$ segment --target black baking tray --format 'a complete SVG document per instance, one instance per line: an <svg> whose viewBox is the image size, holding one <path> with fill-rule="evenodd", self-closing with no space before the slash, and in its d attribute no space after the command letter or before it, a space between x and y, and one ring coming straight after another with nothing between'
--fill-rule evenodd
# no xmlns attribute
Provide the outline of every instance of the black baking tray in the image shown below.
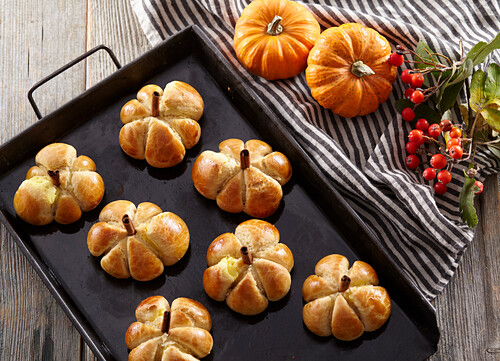
<svg viewBox="0 0 500 361"><path fill-rule="evenodd" d="M175 35L47 116L0 148L0 204L2 221L30 262L98 358L102 360L127 360L127 351L124 340L125 331L134 320L134 310L143 298L159 294L171 301L180 296L196 299L207 307L213 318L214 349L206 360L421 360L436 351L439 336L434 309L390 258L382 246L282 125L280 121L246 85L228 62L198 27L192 26ZM205 149L217 150L219 142L232 137L244 139L260 138L286 154L292 163L294 173L290 182L284 186L284 198L278 211L266 220L278 227L282 241L292 250L295 260L290 293L281 301L271 302L267 310L260 315L249 317L234 313L225 304L213 301L205 293L202 286L202 274L206 267L206 251L213 238L225 232L232 232L239 223L249 218L244 214L231 214L221 211L214 201L205 199L194 189L191 179L191 167L198 154ZM114 279L100 268L100 259L91 256L87 248L86 237L104 205L119 198L136 202L151 201L183 218L189 227L192 242L186 256L177 264L166 269L163 275L150 282ZM380 329L351 342L314 336L302 323L302 285L320 258L333 253L345 254L351 262L360 259L370 263L376 270L383 286L387 288L393 300L393 311L387 323ZM125 155L118 144L120 108L145 84L152 83L162 86L172 80L180 80L195 86L205 101L205 112L201 120L202 134L199 144L189 151L181 165L168 169L156 169ZM41 227L30 226L16 216L12 203L14 194L34 160L37 151L54 140L72 144L80 154L91 156L106 185L105 196L99 207L85 215L75 224L64 226L54 223Z"/></svg>

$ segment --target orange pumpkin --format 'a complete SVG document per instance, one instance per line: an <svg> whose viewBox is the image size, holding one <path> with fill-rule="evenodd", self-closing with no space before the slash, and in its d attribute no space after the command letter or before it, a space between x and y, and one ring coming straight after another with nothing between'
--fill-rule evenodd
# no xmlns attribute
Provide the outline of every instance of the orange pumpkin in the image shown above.
<svg viewBox="0 0 500 361"><path fill-rule="evenodd" d="M295 76L305 69L309 52L320 33L320 26L313 16L304 6L293 1L285 0L255 0L244 9L235 27L234 46L239 61L251 72L268 80L284 79Z"/></svg>
<svg viewBox="0 0 500 361"><path fill-rule="evenodd" d="M397 67L391 66L387 60L392 50L387 40L375 30L356 23L351 23L327 29L319 36L307 59L306 79L313 97L324 107L343 117L349 118L360 115L365 115L375 111L379 105L387 100L392 90L392 84L396 79Z"/></svg>

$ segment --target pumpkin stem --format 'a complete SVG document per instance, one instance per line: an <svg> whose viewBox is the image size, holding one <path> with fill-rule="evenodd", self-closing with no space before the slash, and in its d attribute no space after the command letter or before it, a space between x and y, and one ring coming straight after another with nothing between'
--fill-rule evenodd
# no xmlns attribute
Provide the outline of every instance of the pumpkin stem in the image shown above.
<svg viewBox="0 0 500 361"><path fill-rule="evenodd" d="M248 149L243 149L240 153L240 165L242 170L244 170L250 167L250 160L249 153Z"/></svg>
<svg viewBox="0 0 500 361"><path fill-rule="evenodd" d="M48 174L51 178L52 182L56 187L60 186L60 179L59 172L58 170L52 171L54 170L48 170L47 172Z"/></svg>
<svg viewBox="0 0 500 361"><path fill-rule="evenodd" d="M282 19L283 18L277 15L276 15L271 22L271 23L268 24L267 30L267 34L274 36L276 36L282 33L283 29L283 27L280 23L280 22Z"/></svg>
<svg viewBox="0 0 500 361"><path fill-rule="evenodd" d="M369 66L363 63L363 61L359 60L352 64L351 69L352 74L353 74L357 77L361 78L364 76L374 75L375 73Z"/></svg>
<svg viewBox="0 0 500 361"><path fill-rule="evenodd" d="M164 333L168 333L169 331L170 325L171 315L169 311L165 311L163 316L161 328L161 332Z"/></svg>
<svg viewBox="0 0 500 361"><path fill-rule="evenodd" d="M242 246L244 247L241 247L240 251L242 258L243 262L248 265L250 265L253 263L253 259L252 254L251 254L246 246Z"/></svg>
<svg viewBox="0 0 500 361"><path fill-rule="evenodd" d="M151 116L153 117L157 117L159 114L159 107L160 93L156 91L154 91L152 96L151 111Z"/></svg>
<svg viewBox="0 0 500 361"><path fill-rule="evenodd" d="M339 287L339 292L344 292L349 288L351 280L347 275L344 275L341 279L341 281Z"/></svg>
<svg viewBox="0 0 500 361"><path fill-rule="evenodd" d="M125 214L122 218L122 222L127 232L128 237L129 236L132 236L136 234L136 230L128 214Z"/></svg>

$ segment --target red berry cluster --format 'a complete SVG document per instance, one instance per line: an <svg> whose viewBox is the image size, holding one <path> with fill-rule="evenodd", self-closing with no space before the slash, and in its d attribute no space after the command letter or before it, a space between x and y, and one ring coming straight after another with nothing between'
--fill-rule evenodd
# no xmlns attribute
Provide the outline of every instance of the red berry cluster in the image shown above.
<svg viewBox="0 0 500 361"><path fill-rule="evenodd" d="M409 141L405 144L408 155L405 162L407 167L412 170L418 168L420 164L420 157L416 154L426 154L425 150L421 149L421 145L430 141L436 141L442 132L448 132L450 138L446 145L446 151L448 155L440 153L433 154L430 159L430 167L426 168L422 173L425 180L430 181L437 178L437 182L434 185L435 194L444 194L447 190L447 184L452 180L452 175L450 171L444 168L448 167L448 162L452 160L460 160L463 155L462 143L464 142L462 135L462 129L457 126L453 126L450 120L445 119L439 124L433 124L429 125L427 120L422 118L415 123L415 129L411 130L408 136ZM482 183L477 180L476 184L481 190L475 194L482 193Z"/></svg>
<svg viewBox="0 0 500 361"><path fill-rule="evenodd" d="M413 170L419 167L421 162L419 154L427 154L426 150L420 147L425 143L434 142L444 146L438 139L442 132L448 132L444 139L449 139L446 143L446 151L439 147L440 152L432 155L430 159L430 166L423 171L423 176L425 180L430 181L438 178L434 185L435 194L444 194L447 190L447 184L452 180L452 175L450 171L446 169L449 161L462 159L464 153L462 146L466 139L462 137L463 133L461 126L454 126L450 120L446 119L442 120L439 124L429 124L426 119L421 118L416 121L415 128L411 130L408 136L409 140L406 145L407 156L405 162L407 167ZM417 70L407 69L400 74L401 81L410 86L404 92L404 97L408 99L415 104L413 108L407 107L402 110L402 118L408 122L412 122L416 116L414 108L426 99L426 94L429 89L425 90L421 88L424 82L424 75ZM389 64L393 66L399 67L405 62L404 55L407 51L404 47L397 45L395 53L391 53L388 60ZM484 188L480 181L475 181L480 190L475 194L480 194Z"/></svg>
<svg viewBox="0 0 500 361"><path fill-rule="evenodd" d="M426 90L421 88L424 82L424 77L422 73L412 69L405 69L400 76L402 82L410 86L406 89L403 96L416 105L420 104L426 99ZM406 49L398 45L396 53L391 53L388 60L390 65L399 67L405 62L403 54ZM415 113L412 108L408 107L403 110L402 115L403 119L408 122L413 121L415 117Z"/></svg>
<svg viewBox="0 0 500 361"><path fill-rule="evenodd" d="M425 99L425 91L420 88L423 84L424 78L422 74L418 73L412 73L411 74L412 70L408 69L402 72L401 76L401 80L405 83L411 86L405 90L404 94L405 98L410 99L410 101L416 105L422 103ZM402 116L404 120L409 122L413 121L415 117L415 113L413 109L409 107L402 110Z"/></svg>
<svg viewBox="0 0 500 361"><path fill-rule="evenodd" d="M423 102L425 98L424 92L421 88L422 84L423 86L424 79L423 75L414 71L410 69L407 69L402 72L401 77L402 82L409 85L410 87L406 89L404 93L405 97L409 99L415 104L419 104Z"/></svg>

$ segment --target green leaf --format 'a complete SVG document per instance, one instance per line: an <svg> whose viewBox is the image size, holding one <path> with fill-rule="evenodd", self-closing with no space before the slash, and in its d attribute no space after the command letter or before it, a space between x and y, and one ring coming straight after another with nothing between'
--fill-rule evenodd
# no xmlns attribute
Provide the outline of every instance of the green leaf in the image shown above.
<svg viewBox="0 0 500 361"><path fill-rule="evenodd" d="M500 100L500 67L496 64L489 64L487 76L484 85L484 95L488 103L495 103Z"/></svg>
<svg viewBox="0 0 500 361"><path fill-rule="evenodd" d="M443 120L447 119L453 122L453 115L451 111L452 110L447 110L442 114L441 119L442 120Z"/></svg>
<svg viewBox="0 0 500 361"><path fill-rule="evenodd" d="M439 123L441 119L438 113L427 105L423 103L414 108L415 114L415 120L422 118L426 119L430 123ZM403 109L408 107L413 108L415 104L410 101L411 100L405 99L399 99L395 101L395 106L398 112L401 113Z"/></svg>
<svg viewBox="0 0 500 361"><path fill-rule="evenodd" d="M461 82L468 78L468 77L472 75L473 71L473 63L471 59L466 59L458 69L455 75L450 81L447 86L457 83Z"/></svg>
<svg viewBox="0 0 500 361"><path fill-rule="evenodd" d="M485 120L491 128L497 131L500 131L500 111L495 109L489 108L485 108L481 110L481 114L484 118Z"/></svg>
<svg viewBox="0 0 500 361"><path fill-rule="evenodd" d="M440 88L438 95L438 99L437 103L438 107L444 94L444 92L449 83L455 74L457 69L456 68L456 63L454 63L453 62L451 71L449 74L448 78L445 78L446 80Z"/></svg>
<svg viewBox="0 0 500 361"><path fill-rule="evenodd" d="M464 103L466 104L460 104L459 106L460 112L462 116L463 121L468 129L469 123L469 109L468 104Z"/></svg>
<svg viewBox="0 0 500 361"><path fill-rule="evenodd" d="M401 113L403 109L404 109L407 107L413 108L413 103L407 99L399 99L395 101L395 107L398 112Z"/></svg>
<svg viewBox="0 0 500 361"><path fill-rule="evenodd" d="M500 146L496 144L492 144L487 146L490 151L499 159L500 159Z"/></svg>
<svg viewBox="0 0 500 361"><path fill-rule="evenodd" d="M434 51L430 49L428 45L422 41L419 41L416 48L416 52L424 61L432 63L434 61L435 63L439 63L439 61L438 57L434 55L430 56L427 52L427 51L430 53L434 53ZM420 63L416 64L415 63L415 67L420 69L424 69L432 66ZM418 61L420 59L414 59Z"/></svg>
<svg viewBox="0 0 500 361"><path fill-rule="evenodd" d="M459 93L463 87L464 81L448 86L441 90L441 98L438 104L438 107L441 112L445 112L447 110L452 108L456 102Z"/></svg>
<svg viewBox="0 0 500 361"><path fill-rule="evenodd" d="M476 113L486 109L488 105L493 104L500 105L500 67L496 64L491 64L488 69L488 73L486 75L483 71L479 70L474 73L471 83L471 89L470 106ZM485 118L487 117L483 114Z"/></svg>
<svg viewBox="0 0 500 361"><path fill-rule="evenodd" d="M434 61L435 63L439 63L439 58L435 55L430 56L427 51L431 54L435 52L426 44L422 41L419 41L416 48L416 52L422 59L424 61L431 63ZM434 66L425 64L420 63L415 64L415 68L420 69L432 69ZM434 77L437 81L440 73L437 71L430 72ZM430 86L428 78L424 76L424 84L428 87ZM417 57L416 61L421 61Z"/></svg>
<svg viewBox="0 0 500 361"><path fill-rule="evenodd" d="M474 66L478 65L484 62L486 58L492 51L496 49L500 49L500 32L490 43L482 42L477 43L467 54L466 59L471 59Z"/></svg>
<svg viewBox="0 0 500 361"><path fill-rule="evenodd" d="M451 138L449 132L450 131L447 131L442 133L445 141L445 144L449 143L448 142Z"/></svg>
<svg viewBox="0 0 500 361"><path fill-rule="evenodd" d="M474 206L474 193L480 189L475 184L475 179L468 177L466 173L464 172L465 177L464 184L460 193L459 198L459 208L463 221L466 222L469 227L472 228L476 227L478 222L478 218Z"/></svg>
<svg viewBox="0 0 500 361"><path fill-rule="evenodd" d="M485 101L486 103L486 98L484 94L484 89L485 85L486 75L482 70L478 70L473 74L471 82L470 91L469 107L477 113L483 108Z"/></svg>
<svg viewBox="0 0 500 361"><path fill-rule="evenodd" d="M480 142L485 142L489 141L489 136L488 129L481 129L483 130L475 131L474 134L473 138L477 141Z"/></svg>

